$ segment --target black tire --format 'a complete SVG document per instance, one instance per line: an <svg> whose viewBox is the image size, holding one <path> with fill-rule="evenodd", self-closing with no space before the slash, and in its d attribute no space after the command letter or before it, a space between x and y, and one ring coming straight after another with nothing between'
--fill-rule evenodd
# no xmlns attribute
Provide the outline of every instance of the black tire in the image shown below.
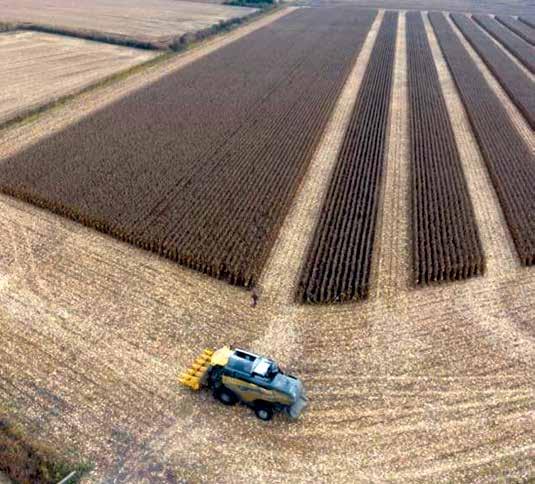
<svg viewBox="0 0 535 484"><path fill-rule="evenodd" d="M272 419L273 415L273 409L271 405L264 403L259 403L255 405L255 413L257 417L258 418L264 421L269 421Z"/></svg>
<svg viewBox="0 0 535 484"><path fill-rule="evenodd" d="M210 385L214 392L222 386L222 381L221 383L223 372L223 368L218 366L214 367L209 368L209 379Z"/></svg>
<svg viewBox="0 0 535 484"><path fill-rule="evenodd" d="M214 391L215 398L225 405L230 406L235 405L238 401L238 399L234 392L223 386L222 386Z"/></svg>

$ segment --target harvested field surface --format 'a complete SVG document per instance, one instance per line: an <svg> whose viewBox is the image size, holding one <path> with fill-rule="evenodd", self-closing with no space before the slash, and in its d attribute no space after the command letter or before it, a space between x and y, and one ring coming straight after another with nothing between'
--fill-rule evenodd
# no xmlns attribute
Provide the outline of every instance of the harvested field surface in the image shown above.
<svg viewBox="0 0 535 484"><path fill-rule="evenodd" d="M506 48L524 65L529 69L531 73L535 73L535 48L527 43L494 19L488 16L478 15L474 15L472 18L484 29L497 40Z"/></svg>
<svg viewBox="0 0 535 484"><path fill-rule="evenodd" d="M99 39L106 35L112 37L116 36L132 42L149 43L155 46L166 46L171 39L185 33L205 29L223 20L245 16L255 11L255 9L180 0L94 0L89 4L82 0L49 0L43 4L40 0L0 0L0 22L27 23L76 32L90 36L92 32L98 34Z"/></svg>
<svg viewBox="0 0 535 484"><path fill-rule="evenodd" d="M257 309L251 309L246 294L93 231L14 200L0 196L1 241L0 334L4 343L0 357L0 404L10 402L11 415L61 450L77 449L96 466L90 482L171 482L215 479L220 482L293 480L348 481L357 474L361 480L376 480L379 475L409 483L417 479L468 482L503 474L518 479L535 471L533 463L533 357L534 277L525 271L500 271L501 259L492 266L492 279L478 278L454 285L427 288L419 291L400 290L387 306L383 299L362 304L311 308L289 304L269 306L261 296ZM207 393L193 394L175 384L178 370L190 362L199 348L230 343L269 353L306 382L312 406L295 425L280 417L267 426L260 424L248 409L222 407ZM351 451L358 448L361 459L353 460Z"/></svg>
<svg viewBox="0 0 535 484"><path fill-rule="evenodd" d="M374 236L380 197L381 181L384 165L397 29L398 13L386 12L378 35L339 155L307 258L298 291L298 298L307 302L339 302L366 297L368 292Z"/></svg>
<svg viewBox="0 0 535 484"><path fill-rule="evenodd" d="M416 284L462 279L483 273L484 259L474 213L447 109L421 14L417 12L407 13L407 44L412 176L412 218L414 280Z"/></svg>
<svg viewBox="0 0 535 484"><path fill-rule="evenodd" d="M497 79L502 87L509 95L511 99L526 118L532 128L535 128L535 97L533 94L535 87L534 82L512 61L482 30L478 28L474 22L464 15L453 14L451 18Z"/></svg>
<svg viewBox="0 0 535 484"><path fill-rule="evenodd" d="M500 22L507 27L513 32L522 38L531 45L535 46L535 29L530 27L526 24L512 17L504 16L496 16L495 19Z"/></svg>
<svg viewBox="0 0 535 484"><path fill-rule="evenodd" d="M535 195L535 156L532 149L527 145L512 123L504 108L463 46L443 14L430 13L430 19L459 91L499 198L521 262L525 265L531 265L535 263ZM465 17L455 19L463 26Z"/></svg>
<svg viewBox="0 0 535 484"><path fill-rule="evenodd" d="M48 34L32 32L12 32L0 34L0 65L2 65L2 76L0 80L0 89L2 93L0 100L0 124L59 98L76 92L114 73L126 69L155 57L156 53Z"/></svg>
<svg viewBox="0 0 535 484"><path fill-rule="evenodd" d="M410 129L405 14L399 16L382 195L372 265L372 288L369 299L353 304L312 306L295 303L295 291L331 172L335 164L383 17L382 10L376 17L340 95L309 168L293 202L258 285L260 299L253 309L249 293L16 199L0 194L0 409L6 409L10 420L25 429L25 437L45 441L57 456L80 455L96 467L82 482L100 483L185 482L326 482L453 482L457 483L530 482L535 474L535 267L522 267L468 113L425 14L424 21L460 156L486 258L486 274L450 284L432 284L415 289L409 279L411 256ZM206 391L195 393L177 385L176 376L202 348L230 344L273 356L290 372L304 379L311 405L296 423L278 415L269 425L259 421L248 408L222 406ZM150 80L154 82L236 38L255 26L251 25L101 89L90 92L29 122L0 132L0 160L99 109ZM456 34L526 140L533 133L478 57L454 27Z"/></svg>
<svg viewBox="0 0 535 484"><path fill-rule="evenodd" d="M251 285L256 281L345 79L360 49L376 13L343 9L305 9L297 11L112 105L5 161L0 166L0 187L4 192L44 207L193 268L238 285ZM174 92L182 92L184 96L172 97Z"/></svg>

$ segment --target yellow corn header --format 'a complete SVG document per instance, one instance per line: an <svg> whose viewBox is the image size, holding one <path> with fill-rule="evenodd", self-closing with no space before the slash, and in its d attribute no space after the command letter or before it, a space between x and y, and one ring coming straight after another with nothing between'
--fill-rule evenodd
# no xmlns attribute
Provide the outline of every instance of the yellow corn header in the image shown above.
<svg viewBox="0 0 535 484"><path fill-rule="evenodd" d="M205 349L195 360L191 367L179 376L178 381L182 384L194 390L200 390L203 381L203 378L211 365L212 355L214 354L214 350L210 349Z"/></svg>

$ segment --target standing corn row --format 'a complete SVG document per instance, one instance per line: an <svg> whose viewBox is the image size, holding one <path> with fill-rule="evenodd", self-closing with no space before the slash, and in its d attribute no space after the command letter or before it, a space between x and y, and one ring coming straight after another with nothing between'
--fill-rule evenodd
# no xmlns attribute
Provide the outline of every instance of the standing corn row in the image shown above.
<svg viewBox="0 0 535 484"><path fill-rule="evenodd" d="M298 293L299 298L307 302L338 302L367 297L368 291L374 237L380 197L381 183L384 167L395 54L398 14L394 12L386 12L378 33L349 124L345 134L321 214L301 277Z"/></svg>
<svg viewBox="0 0 535 484"><path fill-rule="evenodd" d="M430 12L429 17L438 39L441 48L456 84L496 191L520 259L523 265L535 265L535 156L516 129L502 104L466 50L443 14Z"/></svg>
<svg viewBox="0 0 535 484"><path fill-rule="evenodd" d="M417 12L409 12L407 16L407 38L408 84L410 112L410 143L412 182L413 254L415 284L462 279L479 274L484 270L483 254L473 209L463 171L452 127L421 14Z"/></svg>

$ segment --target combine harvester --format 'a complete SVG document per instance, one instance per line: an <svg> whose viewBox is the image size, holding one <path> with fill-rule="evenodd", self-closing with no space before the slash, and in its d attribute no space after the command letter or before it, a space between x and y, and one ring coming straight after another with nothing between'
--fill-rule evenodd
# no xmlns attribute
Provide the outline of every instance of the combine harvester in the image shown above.
<svg viewBox="0 0 535 484"><path fill-rule="evenodd" d="M204 386L210 388L216 398L226 405L233 405L240 402L254 409L256 416L262 420L267 421L273 417L274 412L284 411L293 419L297 419L308 403L302 382L296 377L284 374L273 360L238 349L224 347L216 351L207 348L197 358L188 370L179 377L179 382L195 391L199 390Z"/></svg>

